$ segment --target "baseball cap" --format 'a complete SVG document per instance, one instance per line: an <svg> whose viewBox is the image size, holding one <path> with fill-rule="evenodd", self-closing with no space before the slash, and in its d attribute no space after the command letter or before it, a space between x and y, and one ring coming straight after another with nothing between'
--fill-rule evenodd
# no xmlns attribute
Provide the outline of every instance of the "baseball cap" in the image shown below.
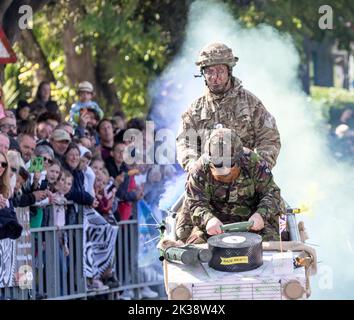
<svg viewBox="0 0 354 320"><path fill-rule="evenodd" d="M62 141L67 140L65 141L71 142L71 138L68 132L62 129L57 129L53 131L50 137L52 139L55 141Z"/></svg>
<svg viewBox="0 0 354 320"><path fill-rule="evenodd" d="M84 91L88 92L93 93L94 91L93 85L89 82L88 81L84 81L80 83L79 82L78 88L78 92L83 91Z"/></svg>

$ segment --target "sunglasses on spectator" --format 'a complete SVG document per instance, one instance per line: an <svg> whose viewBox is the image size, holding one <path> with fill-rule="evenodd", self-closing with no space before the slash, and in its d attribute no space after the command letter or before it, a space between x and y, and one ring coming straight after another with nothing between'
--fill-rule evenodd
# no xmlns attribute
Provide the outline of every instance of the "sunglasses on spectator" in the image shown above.
<svg viewBox="0 0 354 320"><path fill-rule="evenodd" d="M45 157L43 157L43 161L47 161L50 166L53 162L53 160L49 158Z"/></svg>
<svg viewBox="0 0 354 320"><path fill-rule="evenodd" d="M13 167L11 167L11 170L13 173L17 173L17 169Z"/></svg>
<svg viewBox="0 0 354 320"><path fill-rule="evenodd" d="M1 167L3 168L7 168L8 164L7 162L1 162Z"/></svg>

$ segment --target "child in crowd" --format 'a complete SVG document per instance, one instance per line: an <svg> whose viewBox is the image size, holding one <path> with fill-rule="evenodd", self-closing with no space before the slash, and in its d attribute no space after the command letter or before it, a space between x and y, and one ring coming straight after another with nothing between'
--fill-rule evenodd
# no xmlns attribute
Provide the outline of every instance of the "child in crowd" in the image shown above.
<svg viewBox="0 0 354 320"><path fill-rule="evenodd" d="M85 137L81 137L78 142L81 145L87 148L87 149L91 149L93 145L91 140L90 137L83 136Z"/></svg>
<svg viewBox="0 0 354 320"><path fill-rule="evenodd" d="M30 175L24 167L25 166L21 166L18 170L16 177L16 182L14 190L13 203L14 207L24 207L28 206L28 203L30 196L23 194L22 189L25 184L28 180L30 176Z"/></svg>
<svg viewBox="0 0 354 320"><path fill-rule="evenodd" d="M61 227L65 226L65 212L67 201L65 195L69 193L71 189L73 182L73 177L69 171L63 170L60 177L57 181L54 186L55 191L56 191L53 195L52 201L53 205L53 222L54 226ZM60 245L64 252L64 255L67 256L69 255L69 251L67 243L67 233L60 231L58 233L59 237L59 241Z"/></svg>
<svg viewBox="0 0 354 320"><path fill-rule="evenodd" d="M49 188L52 192L55 191L55 185L57 182L59 178L61 171L61 165L59 161L55 159L54 159L52 164L48 167L47 174L46 178L47 178Z"/></svg>
<svg viewBox="0 0 354 320"><path fill-rule="evenodd" d="M83 116L86 123L91 124L95 126L99 120L103 118L103 111L96 102L92 100L94 96L94 89L92 84L88 81L84 81L79 84L78 91L79 101L75 102L71 107L70 114L70 119L72 123L78 125L81 117Z"/></svg>
<svg viewBox="0 0 354 320"><path fill-rule="evenodd" d="M96 176L93 170L89 165L91 161L92 157L92 154L90 150L83 146L79 145L80 155L80 160L79 169L83 172L84 176L84 183L85 191L89 193L91 196L95 197L95 193L94 186L95 178Z"/></svg>
<svg viewBox="0 0 354 320"><path fill-rule="evenodd" d="M118 224L112 213L112 208L114 199L114 195L116 194L117 189L115 185L114 180L107 174L106 170L102 171L96 178L95 183L95 191L96 197L99 203L98 207L96 209L105 219L109 223L114 225Z"/></svg>
<svg viewBox="0 0 354 320"><path fill-rule="evenodd" d="M99 157L96 157L92 159L90 166L94 172L97 177L101 172L102 172L105 167L105 164L103 160Z"/></svg>

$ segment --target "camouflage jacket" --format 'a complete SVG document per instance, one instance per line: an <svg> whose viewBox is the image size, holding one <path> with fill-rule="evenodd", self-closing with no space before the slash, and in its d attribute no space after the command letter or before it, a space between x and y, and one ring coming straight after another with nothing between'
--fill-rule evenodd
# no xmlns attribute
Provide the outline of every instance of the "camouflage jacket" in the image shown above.
<svg viewBox="0 0 354 320"><path fill-rule="evenodd" d="M177 139L177 158L179 162L186 171L190 170L194 161L196 161L204 151L204 145L212 129L214 129L216 124L221 123L223 127L235 130L240 137L244 146L258 153L262 158L266 160L270 168L274 167L281 146L279 133L274 118L265 108L259 99L251 93L243 88L239 79L233 77L233 84L232 88L222 95L216 95L212 93L207 89L205 95L194 101L187 111L182 116L182 125L180 128ZM191 130L197 132L200 137L200 141L195 144L195 140L186 138Z"/></svg>
<svg viewBox="0 0 354 320"><path fill-rule="evenodd" d="M253 152L247 149L241 159L240 172L239 177L229 184L226 184L215 180L212 175L209 168L209 163L206 156L202 156L196 163L192 170L189 174L186 186L187 197L190 207L190 211L193 224L205 228L206 224L211 217L216 217L224 223L229 223L242 221L246 221L253 213L257 212L267 221L281 213L285 213L285 205L281 197L279 188L275 183L271 172L266 162Z"/></svg>

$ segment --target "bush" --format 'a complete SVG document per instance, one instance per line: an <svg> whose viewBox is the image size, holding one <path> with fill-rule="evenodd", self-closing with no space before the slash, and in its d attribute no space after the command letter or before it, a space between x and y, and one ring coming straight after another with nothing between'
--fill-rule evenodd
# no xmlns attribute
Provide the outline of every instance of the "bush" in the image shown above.
<svg viewBox="0 0 354 320"><path fill-rule="evenodd" d="M332 124L338 120L340 115L345 108L352 108L354 111L354 92L346 90L346 89L330 87L324 87L312 86L310 90L311 97L315 103L321 105L321 110L323 115L328 122Z"/></svg>

